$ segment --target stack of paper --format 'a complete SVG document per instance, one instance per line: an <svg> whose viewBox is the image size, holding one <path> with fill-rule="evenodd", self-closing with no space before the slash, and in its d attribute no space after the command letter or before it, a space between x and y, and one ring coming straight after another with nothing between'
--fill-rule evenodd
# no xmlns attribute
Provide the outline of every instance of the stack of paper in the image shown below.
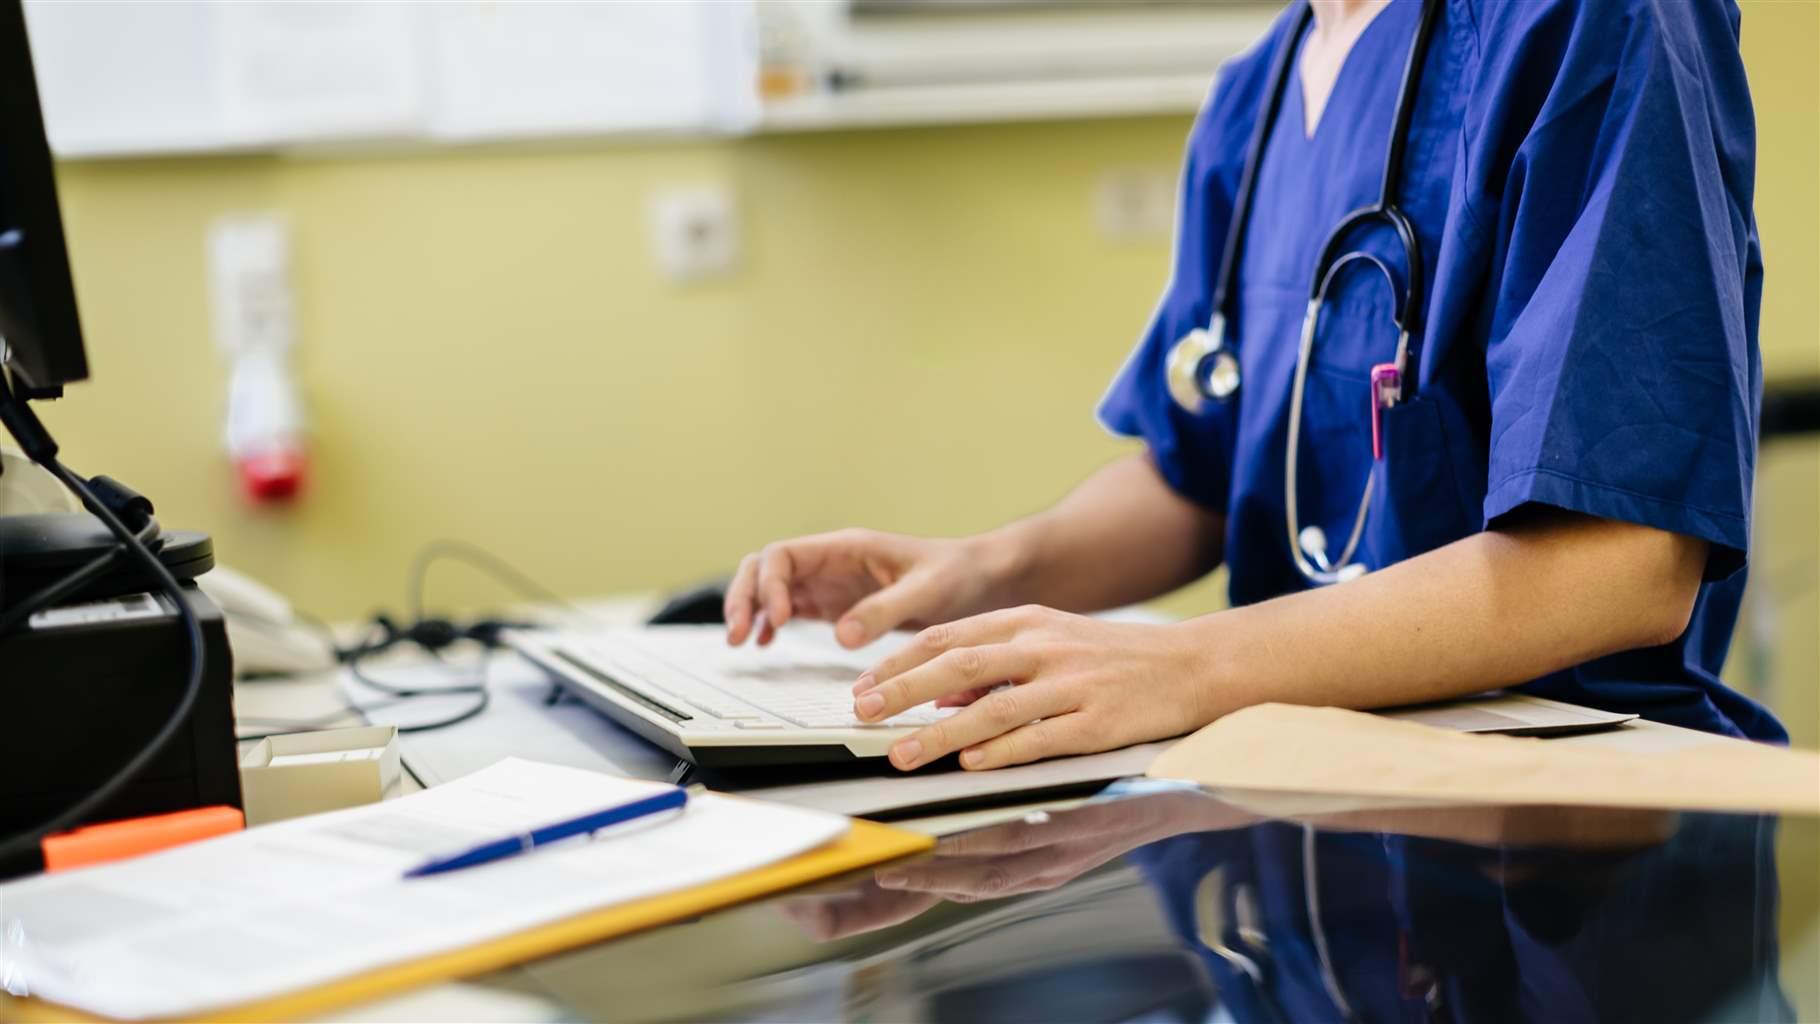
<svg viewBox="0 0 1820 1024"><path fill-rule="evenodd" d="M707 794L691 799L685 810L480 867L406 881L403 872L429 858L648 795L662 786L512 758L445 786L389 802L286 822L109 866L33 878L0 887L0 989L118 1018L179 1016L241 1004L513 934L593 910L703 885L793 857L842 837L852 823L835 815Z"/></svg>

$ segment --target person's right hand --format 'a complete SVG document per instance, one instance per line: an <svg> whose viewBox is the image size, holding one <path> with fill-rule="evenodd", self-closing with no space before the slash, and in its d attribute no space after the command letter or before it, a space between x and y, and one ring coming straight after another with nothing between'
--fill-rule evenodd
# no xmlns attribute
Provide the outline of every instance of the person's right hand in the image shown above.
<svg viewBox="0 0 1820 1024"><path fill-rule="evenodd" d="M943 901L965 903L993 900L1056 888L1138 847L1183 833L1225 831L1249 826L1264 819L1198 791L1176 790L1093 803L940 838L933 855L878 868L874 876L845 889L806 893L787 900L781 907L813 941L824 942L903 923Z"/></svg>
<svg viewBox="0 0 1820 1024"><path fill-rule="evenodd" d="M796 617L835 622L838 642L849 648L858 648L897 628L919 628L996 608L993 596L996 581L990 566L999 561L985 539L927 539L860 529L849 529L774 543L743 559L725 597L724 613L729 644L739 645L755 633L759 645L769 644L777 629Z"/></svg>

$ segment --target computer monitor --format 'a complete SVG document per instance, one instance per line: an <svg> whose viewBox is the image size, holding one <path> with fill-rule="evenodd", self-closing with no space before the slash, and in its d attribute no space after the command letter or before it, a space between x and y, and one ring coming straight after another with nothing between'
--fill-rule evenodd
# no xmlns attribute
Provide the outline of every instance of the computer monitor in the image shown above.
<svg viewBox="0 0 1820 1024"><path fill-rule="evenodd" d="M0 0L0 353L11 375L13 390L22 398L57 398L65 384L87 378L88 369L65 242L50 153L44 127L21 0Z"/></svg>

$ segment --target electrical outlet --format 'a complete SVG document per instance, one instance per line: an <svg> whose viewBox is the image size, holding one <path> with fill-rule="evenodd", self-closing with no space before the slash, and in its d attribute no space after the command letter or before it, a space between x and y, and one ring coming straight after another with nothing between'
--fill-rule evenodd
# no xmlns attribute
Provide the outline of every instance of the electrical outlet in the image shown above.
<svg viewBox="0 0 1820 1024"><path fill-rule="evenodd" d="M651 196L650 206L655 256L660 270L671 280L688 281L717 277L730 273L737 264L739 253L738 223L734 200L725 186L709 185L666 189Z"/></svg>
<svg viewBox="0 0 1820 1024"><path fill-rule="evenodd" d="M1111 239L1131 241L1168 240L1173 233L1177 199L1177 173L1172 169L1152 167L1119 169L1103 174L1098 183L1095 200L1097 222L1102 235Z"/></svg>

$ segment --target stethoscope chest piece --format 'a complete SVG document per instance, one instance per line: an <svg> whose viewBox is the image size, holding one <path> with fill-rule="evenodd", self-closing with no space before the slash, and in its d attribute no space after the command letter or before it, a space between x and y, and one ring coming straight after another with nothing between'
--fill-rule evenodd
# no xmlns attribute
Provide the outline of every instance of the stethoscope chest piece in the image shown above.
<svg viewBox="0 0 1820 1024"><path fill-rule="evenodd" d="M1240 368L1235 354L1224 343L1225 326L1223 317L1216 315L1207 327L1193 329L1179 339L1168 353L1166 377L1171 398L1185 411L1196 416L1202 412L1208 399L1224 403L1236 393L1240 384Z"/></svg>

